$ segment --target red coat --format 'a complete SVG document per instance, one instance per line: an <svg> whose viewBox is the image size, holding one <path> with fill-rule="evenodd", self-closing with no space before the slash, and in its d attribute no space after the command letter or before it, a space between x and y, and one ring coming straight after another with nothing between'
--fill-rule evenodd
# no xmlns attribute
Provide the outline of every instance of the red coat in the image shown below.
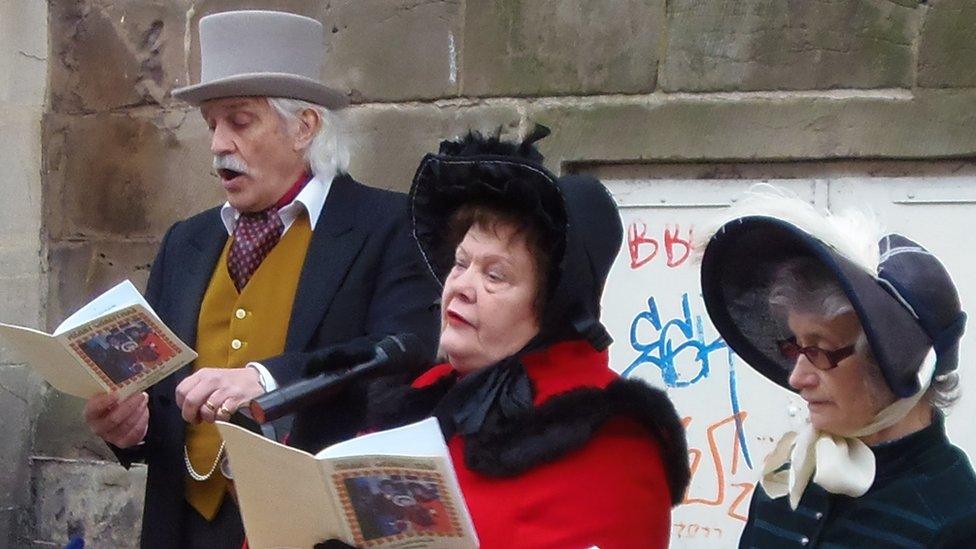
<svg viewBox="0 0 976 549"><path fill-rule="evenodd" d="M651 434L643 422L621 414L613 414L596 427L594 434L579 447L511 477L487 476L472 470L464 462L464 438L454 435L448 443L461 487L483 548L520 547L585 548L596 546L604 549L668 546L672 496L658 437ZM555 345L545 352L527 356L522 363L533 385L536 410L558 407L569 391L581 389L605 389L612 383L624 383L608 368L607 352L596 352L585 342L568 342ZM452 372L449 365L440 365L425 373L412 384L416 388L428 387ZM574 420L571 408L566 418L571 426ZM675 437L683 441L682 433L670 433Z"/></svg>

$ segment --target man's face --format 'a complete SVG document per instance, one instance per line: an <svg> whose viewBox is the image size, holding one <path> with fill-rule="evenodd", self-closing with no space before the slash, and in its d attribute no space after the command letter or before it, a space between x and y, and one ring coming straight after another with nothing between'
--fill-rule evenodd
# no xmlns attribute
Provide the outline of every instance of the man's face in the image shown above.
<svg viewBox="0 0 976 549"><path fill-rule="evenodd" d="M303 146L298 137L292 135L279 115L263 97L232 97L209 100L201 104L201 112L212 133L211 150L215 157L215 166L230 205L242 212L256 212L272 206L307 168L302 152Z"/></svg>

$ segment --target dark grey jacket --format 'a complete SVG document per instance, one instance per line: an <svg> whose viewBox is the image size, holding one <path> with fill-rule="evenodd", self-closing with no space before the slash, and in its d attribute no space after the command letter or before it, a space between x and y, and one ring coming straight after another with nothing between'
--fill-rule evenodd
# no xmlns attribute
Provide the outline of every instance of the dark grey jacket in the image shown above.
<svg viewBox="0 0 976 549"><path fill-rule="evenodd" d="M434 304L438 290L422 263L409 233L405 195L364 186L345 174L335 178L309 245L295 297L283 355L261 361L281 385L300 379L311 352L359 339L378 340L387 335L408 332L417 334L429 347L431 357L436 347L438 319ZM151 272L145 296L161 318L186 344L194 347L201 302L228 236L217 207L173 225L165 235ZM185 423L174 401L175 387L193 371L190 364L150 389L150 422L145 444L129 451L114 450L124 466L140 460L149 464L141 546L148 548L174 548L179 545L186 474L183 457ZM334 438L344 438L355 433L340 432L355 418L334 417L330 423L335 428ZM342 406L340 395L332 409L340 412L359 408Z"/></svg>

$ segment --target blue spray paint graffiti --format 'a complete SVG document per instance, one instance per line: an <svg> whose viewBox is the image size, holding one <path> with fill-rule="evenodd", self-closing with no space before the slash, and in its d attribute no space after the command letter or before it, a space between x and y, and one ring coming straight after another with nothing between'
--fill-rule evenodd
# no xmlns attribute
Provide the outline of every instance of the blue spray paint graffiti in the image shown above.
<svg viewBox="0 0 976 549"><path fill-rule="evenodd" d="M710 344L704 341L702 317L698 316L693 319L691 315L688 294L684 293L682 297L682 308L683 318L674 318L662 324L654 296L647 300L648 309L638 314L632 322L630 332L631 346L641 354L624 370L623 375L627 376L640 365L650 363L660 368L664 383L669 387L679 388L692 385L709 375L710 369L709 355L714 351L726 348L725 342L720 338L715 338ZM675 357L689 349L695 353L694 359L699 370L689 379L679 379L679 373L675 363ZM642 322L648 322L658 333L657 339L648 343L639 342L638 335ZM675 328L686 339L675 347L672 332Z"/></svg>
<svg viewBox="0 0 976 549"><path fill-rule="evenodd" d="M640 354L621 374L626 378L642 365L651 363L659 369L664 383L667 387L680 388L689 387L708 377L711 369L710 354L725 348L729 367L729 392L732 411L736 418L737 435L747 466L753 468L739 414L740 410L735 373L735 355L719 336L710 342L705 341L703 317L699 315L692 317L688 293L683 293L681 301L682 316L662 323L655 298L651 296L647 302L647 310L639 313L632 322L630 330L630 341L632 348ZM691 372L680 372L675 360L682 352L693 352L694 366ZM657 339L647 342L640 342L638 335L644 323L648 323L657 332Z"/></svg>

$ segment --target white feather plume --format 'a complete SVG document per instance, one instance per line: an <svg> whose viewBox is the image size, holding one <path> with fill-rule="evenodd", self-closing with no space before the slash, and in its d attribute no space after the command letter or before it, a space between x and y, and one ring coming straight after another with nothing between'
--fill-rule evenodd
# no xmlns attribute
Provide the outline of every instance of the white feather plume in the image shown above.
<svg viewBox="0 0 976 549"><path fill-rule="evenodd" d="M789 190L766 183L752 185L741 199L701 226L696 235L695 249L700 255L711 238L727 223L735 219L752 216L762 216L775 218L793 225L828 245L845 257L874 275L877 275L880 256L878 243L885 232L873 210L848 208L838 212L821 211Z"/></svg>

